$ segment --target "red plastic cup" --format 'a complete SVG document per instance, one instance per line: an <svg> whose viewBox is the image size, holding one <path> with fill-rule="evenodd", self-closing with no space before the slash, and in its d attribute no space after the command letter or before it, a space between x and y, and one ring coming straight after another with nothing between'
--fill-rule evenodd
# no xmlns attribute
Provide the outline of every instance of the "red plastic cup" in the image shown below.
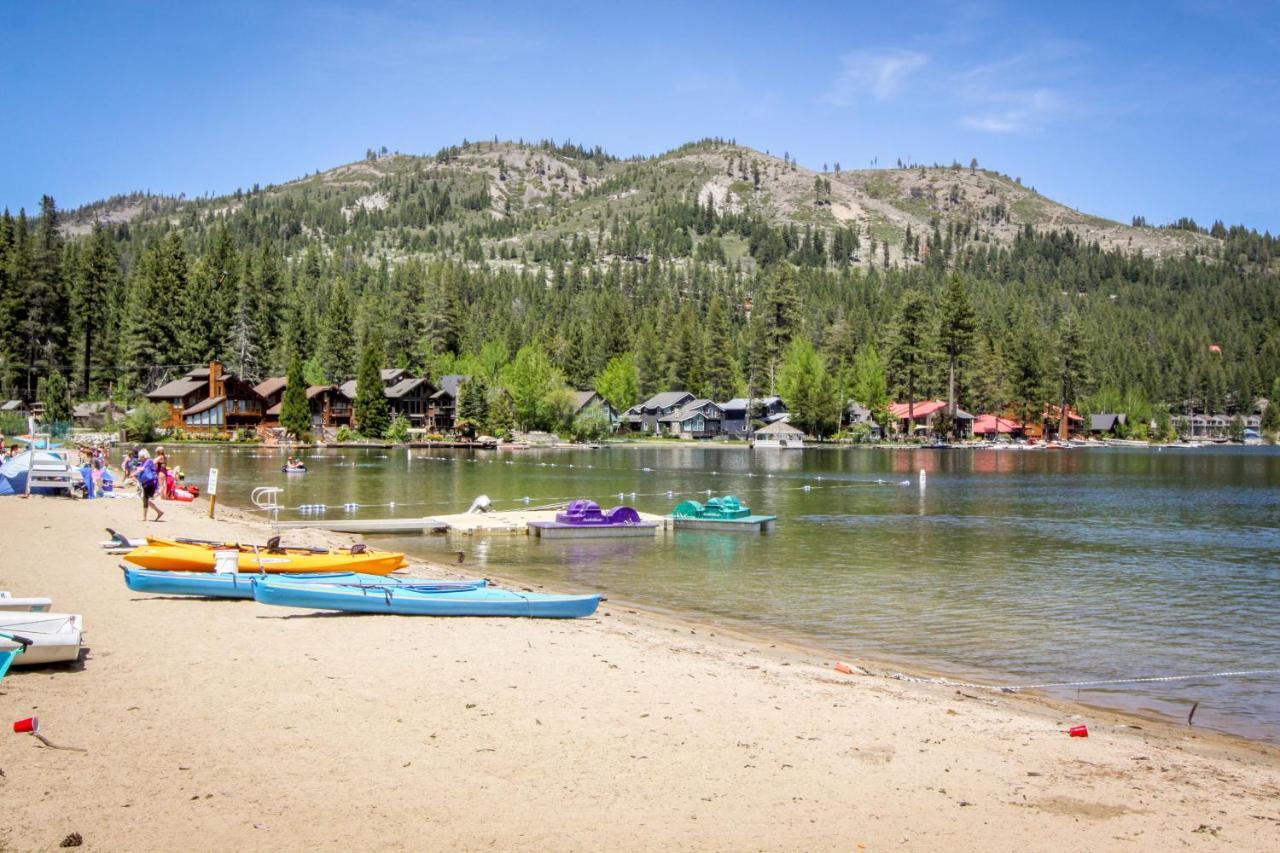
<svg viewBox="0 0 1280 853"><path fill-rule="evenodd" d="M39 721L37 717L32 717L14 722L12 730L16 733L36 733L39 729Z"/></svg>
<svg viewBox="0 0 1280 853"><path fill-rule="evenodd" d="M1072 737L1088 738L1088 730L1086 725L1078 725L1069 729L1069 735Z"/></svg>

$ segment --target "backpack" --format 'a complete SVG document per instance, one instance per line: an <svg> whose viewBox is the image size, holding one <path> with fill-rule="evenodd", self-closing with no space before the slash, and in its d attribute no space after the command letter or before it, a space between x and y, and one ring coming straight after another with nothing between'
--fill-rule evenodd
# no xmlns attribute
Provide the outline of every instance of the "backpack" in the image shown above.
<svg viewBox="0 0 1280 853"><path fill-rule="evenodd" d="M139 483L144 486L150 486L155 485L157 481L157 477L154 465L149 459L142 466L138 476Z"/></svg>

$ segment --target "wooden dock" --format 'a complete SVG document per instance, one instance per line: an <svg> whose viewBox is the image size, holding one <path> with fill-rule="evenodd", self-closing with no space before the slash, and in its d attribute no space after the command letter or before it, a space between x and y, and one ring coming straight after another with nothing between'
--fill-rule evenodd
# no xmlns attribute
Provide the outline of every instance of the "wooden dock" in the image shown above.
<svg viewBox="0 0 1280 853"><path fill-rule="evenodd" d="M436 532L444 532L446 526L434 518L349 519L334 518L275 522L274 526L279 529L323 529L336 532L360 534L422 534Z"/></svg>

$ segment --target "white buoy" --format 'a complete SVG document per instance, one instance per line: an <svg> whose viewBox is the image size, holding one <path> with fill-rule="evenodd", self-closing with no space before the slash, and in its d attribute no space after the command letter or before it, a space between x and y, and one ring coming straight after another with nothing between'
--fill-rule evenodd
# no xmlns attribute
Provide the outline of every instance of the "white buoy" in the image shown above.
<svg viewBox="0 0 1280 853"><path fill-rule="evenodd" d="M803 491L806 492L810 492L811 490L811 486L807 484L803 486Z"/></svg>

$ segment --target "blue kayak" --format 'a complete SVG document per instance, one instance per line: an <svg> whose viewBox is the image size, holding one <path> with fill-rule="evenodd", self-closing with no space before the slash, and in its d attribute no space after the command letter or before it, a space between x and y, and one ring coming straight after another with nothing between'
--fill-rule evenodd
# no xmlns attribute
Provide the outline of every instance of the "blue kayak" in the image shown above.
<svg viewBox="0 0 1280 853"><path fill-rule="evenodd" d="M172 572L122 567L127 585L131 590L148 593L242 599L253 599L252 580L264 577L255 573ZM402 587L434 592L449 592L470 590L486 586L484 579L452 581L405 577L399 578L348 572L298 573L282 578L285 583L305 582L317 585L340 585L358 587L375 584L379 589L386 587Z"/></svg>
<svg viewBox="0 0 1280 853"><path fill-rule="evenodd" d="M517 592L489 587L478 587L470 590L443 592L417 589L403 585L340 586L281 580L274 577L256 578L253 587L255 599L262 604L363 613L439 616L495 616L561 618L585 617L595 613L601 599L599 595L559 595Z"/></svg>

